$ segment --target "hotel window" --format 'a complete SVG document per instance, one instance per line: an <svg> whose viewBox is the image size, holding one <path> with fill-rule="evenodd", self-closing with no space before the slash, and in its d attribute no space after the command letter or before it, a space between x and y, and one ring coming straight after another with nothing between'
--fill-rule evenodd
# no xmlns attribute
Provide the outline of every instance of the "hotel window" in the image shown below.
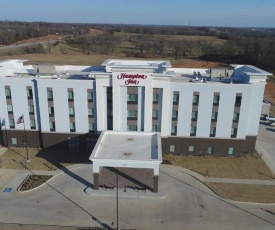
<svg viewBox="0 0 275 230"><path fill-rule="evenodd" d="M74 107L69 107L69 116L72 117L74 116L75 112L74 111Z"/></svg>
<svg viewBox="0 0 275 230"><path fill-rule="evenodd" d="M5 92L6 98L11 98L11 92L10 88L5 88Z"/></svg>
<svg viewBox="0 0 275 230"><path fill-rule="evenodd" d="M195 146L189 146L188 149L189 154L190 153L194 153L195 149Z"/></svg>
<svg viewBox="0 0 275 230"><path fill-rule="evenodd" d="M129 102L133 102L137 103L138 101L138 94L127 94L127 101Z"/></svg>
<svg viewBox="0 0 275 230"><path fill-rule="evenodd" d="M127 110L127 117L130 118L137 118L138 112L137 114L137 110Z"/></svg>
<svg viewBox="0 0 275 230"><path fill-rule="evenodd" d="M11 114L13 113L13 106L10 104L8 104L7 107L8 113Z"/></svg>
<svg viewBox="0 0 275 230"><path fill-rule="evenodd" d="M234 111L233 118L233 122L238 122L239 120L239 113L235 112Z"/></svg>
<svg viewBox="0 0 275 230"><path fill-rule="evenodd" d="M213 154L214 152L214 148L212 147L208 147L207 150L207 154Z"/></svg>
<svg viewBox="0 0 275 230"><path fill-rule="evenodd" d="M11 138L12 145L17 145L17 138Z"/></svg>
<svg viewBox="0 0 275 230"><path fill-rule="evenodd" d="M191 136L196 136L196 126L191 126L190 135Z"/></svg>
<svg viewBox="0 0 275 230"><path fill-rule="evenodd" d="M75 123L74 122L70 122L70 131L73 132L75 131Z"/></svg>
<svg viewBox="0 0 275 230"><path fill-rule="evenodd" d="M219 112L212 112L211 119L211 121L217 121L218 113Z"/></svg>
<svg viewBox="0 0 275 230"><path fill-rule="evenodd" d="M175 145L170 145L169 150L170 153L174 153L175 151Z"/></svg>
<svg viewBox="0 0 275 230"><path fill-rule="evenodd" d="M94 123L89 123L89 132L93 132L94 130Z"/></svg>
<svg viewBox="0 0 275 230"><path fill-rule="evenodd" d="M172 125L171 128L171 135L176 135L177 131L177 126Z"/></svg>
<svg viewBox="0 0 275 230"><path fill-rule="evenodd" d="M152 117L153 119L157 119L158 117L158 110L153 110L152 113Z"/></svg>
<svg viewBox="0 0 275 230"><path fill-rule="evenodd" d="M49 123L50 131L55 131L55 122L50 121Z"/></svg>
<svg viewBox="0 0 275 230"><path fill-rule="evenodd" d="M215 137L216 133L216 127L210 127L210 137Z"/></svg>
<svg viewBox="0 0 275 230"><path fill-rule="evenodd" d="M88 101L92 102L93 100L93 92L87 92L87 97Z"/></svg>
<svg viewBox="0 0 275 230"><path fill-rule="evenodd" d="M174 110L172 112L172 119L177 119L178 115L178 111Z"/></svg>
<svg viewBox="0 0 275 230"><path fill-rule="evenodd" d="M192 121L197 121L198 113L197 111L192 111Z"/></svg>
<svg viewBox="0 0 275 230"><path fill-rule="evenodd" d="M94 115L93 108L88 108L88 116L93 116Z"/></svg>
<svg viewBox="0 0 275 230"><path fill-rule="evenodd" d="M157 132L157 125L152 125L152 132Z"/></svg>
<svg viewBox="0 0 275 230"><path fill-rule="evenodd" d="M35 129L36 127L36 123L34 119L30 119L30 125L31 129Z"/></svg>
<svg viewBox="0 0 275 230"><path fill-rule="evenodd" d="M198 105L199 101L199 95L193 95L193 105Z"/></svg>
<svg viewBox="0 0 275 230"><path fill-rule="evenodd" d="M214 95L213 100L213 105L215 105L215 106L219 105L219 101L220 97L219 95Z"/></svg>
<svg viewBox="0 0 275 230"><path fill-rule="evenodd" d="M179 95L178 94L174 94L173 97L173 104L178 104L179 100Z"/></svg>
<svg viewBox="0 0 275 230"><path fill-rule="evenodd" d="M14 119L9 119L9 122L10 128L15 128L15 124Z"/></svg>
<svg viewBox="0 0 275 230"><path fill-rule="evenodd" d="M48 107L48 111L50 116L54 116L54 107Z"/></svg>
<svg viewBox="0 0 275 230"><path fill-rule="evenodd" d="M27 95L28 99L32 99L33 97L33 93L32 89L27 89Z"/></svg>
<svg viewBox="0 0 275 230"><path fill-rule="evenodd" d="M30 114L34 114L34 105L28 105L28 109Z"/></svg>
<svg viewBox="0 0 275 230"><path fill-rule="evenodd" d="M228 151L228 155L233 155L234 153L234 148L233 147L229 147Z"/></svg>
<svg viewBox="0 0 275 230"><path fill-rule="evenodd" d="M137 131L137 126L135 125L128 125L127 127L127 131Z"/></svg>
<svg viewBox="0 0 275 230"><path fill-rule="evenodd" d="M239 129L235 128L232 128L231 131L231 137L234 138L237 136L237 130Z"/></svg>
<svg viewBox="0 0 275 230"><path fill-rule="evenodd" d="M242 97L243 96L236 96L235 105L236 106L240 106L241 105Z"/></svg>
<svg viewBox="0 0 275 230"><path fill-rule="evenodd" d="M47 96L48 100L52 100L53 98L53 91L51 90L47 90Z"/></svg>
<svg viewBox="0 0 275 230"><path fill-rule="evenodd" d="M68 99L69 101L73 101L74 99L74 95L73 91L68 91Z"/></svg>
<svg viewBox="0 0 275 230"><path fill-rule="evenodd" d="M153 96L153 103L157 103L159 99L159 94L154 93Z"/></svg>

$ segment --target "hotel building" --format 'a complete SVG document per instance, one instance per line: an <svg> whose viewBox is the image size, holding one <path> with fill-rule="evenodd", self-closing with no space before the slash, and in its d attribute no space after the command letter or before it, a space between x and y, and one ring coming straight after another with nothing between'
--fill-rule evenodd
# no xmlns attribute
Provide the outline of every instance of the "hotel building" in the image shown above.
<svg viewBox="0 0 275 230"><path fill-rule="evenodd" d="M7 60L0 62L0 144L8 146L24 147L27 142L27 147L36 147L50 149L62 149L76 151L92 151L101 132L107 130L122 131L156 132L160 133L163 153L190 155L238 156L244 153L254 151L261 113L263 105L263 98L267 75L273 75L251 65L233 65L229 68L172 68L170 61L154 60L107 60L100 66L90 66L24 65L25 60ZM17 124L17 119L24 115L24 123ZM26 136L26 142L24 138L24 125Z"/></svg>

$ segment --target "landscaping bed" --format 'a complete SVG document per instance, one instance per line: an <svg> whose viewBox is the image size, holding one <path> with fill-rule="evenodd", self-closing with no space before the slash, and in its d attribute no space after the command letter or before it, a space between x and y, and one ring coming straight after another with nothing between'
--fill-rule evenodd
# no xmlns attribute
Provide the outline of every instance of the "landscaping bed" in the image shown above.
<svg viewBox="0 0 275 230"><path fill-rule="evenodd" d="M29 175L27 179L23 182L19 190L22 191L27 191L35 188L43 184L49 180L49 179L53 177L50 175Z"/></svg>

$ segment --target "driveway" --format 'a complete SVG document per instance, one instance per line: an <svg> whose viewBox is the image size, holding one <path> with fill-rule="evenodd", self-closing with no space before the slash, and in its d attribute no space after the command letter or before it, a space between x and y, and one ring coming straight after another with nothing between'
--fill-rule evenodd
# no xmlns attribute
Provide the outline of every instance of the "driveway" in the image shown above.
<svg viewBox="0 0 275 230"><path fill-rule="evenodd" d="M258 135L256 145L256 149L261 156L262 154L262 158L266 163L273 173L274 175L275 173L275 127L270 126L268 122L264 121L260 121L260 123Z"/></svg>
<svg viewBox="0 0 275 230"><path fill-rule="evenodd" d="M198 180L179 170L175 167L166 165L161 165L160 172L159 191L158 195L149 192L129 190L125 192L119 189L119 227L125 229L245 229L275 229L275 205L246 204L242 203L228 201L218 197L214 193ZM0 213L0 222L5 223L13 223L47 225L77 226L80 227L103 227L107 228L116 227L116 191L107 191L101 190L95 193L92 188L93 184L92 169L92 165L82 165L76 168L68 169L51 179L48 183L32 191L20 193L14 188L11 192L0 192L0 199L1 204ZM12 187L15 181L11 180L7 186Z"/></svg>

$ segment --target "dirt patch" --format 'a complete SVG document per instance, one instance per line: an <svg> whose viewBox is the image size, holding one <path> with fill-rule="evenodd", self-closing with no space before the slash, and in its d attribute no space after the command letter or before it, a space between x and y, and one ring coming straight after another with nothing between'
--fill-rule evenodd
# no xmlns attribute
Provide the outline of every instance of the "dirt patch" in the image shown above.
<svg viewBox="0 0 275 230"><path fill-rule="evenodd" d="M208 186L212 189L218 194L224 198L232 200L246 202L267 203L275 203L275 185L254 185L240 184L218 183L207 183Z"/></svg>
<svg viewBox="0 0 275 230"><path fill-rule="evenodd" d="M255 179L266 180L275 179L275 177L262 159L256 154L249 154L242 157L235 158L233 157L210 157L188 156L166 155L164 156L163 160L173 165L183 167L194 171L204 176L214 177L219 178L225 178L248 179Z"/></svg>
<svg viewBox="0 0 275 230"><path fill-rule="evenodd" d="M30 162L25 163L24 159L25 160L27 156L26 149L24 148L12 148L4 153L1 157L2 163L2 169L26 169L25 168L32 170L41 170L50 171L62 168L62 167L67 166L73 164L90 162L89 159L90 153L83 152L63 151L44 150L38 149L32 148L34 149L28 149L28 153Z"/></svg>

